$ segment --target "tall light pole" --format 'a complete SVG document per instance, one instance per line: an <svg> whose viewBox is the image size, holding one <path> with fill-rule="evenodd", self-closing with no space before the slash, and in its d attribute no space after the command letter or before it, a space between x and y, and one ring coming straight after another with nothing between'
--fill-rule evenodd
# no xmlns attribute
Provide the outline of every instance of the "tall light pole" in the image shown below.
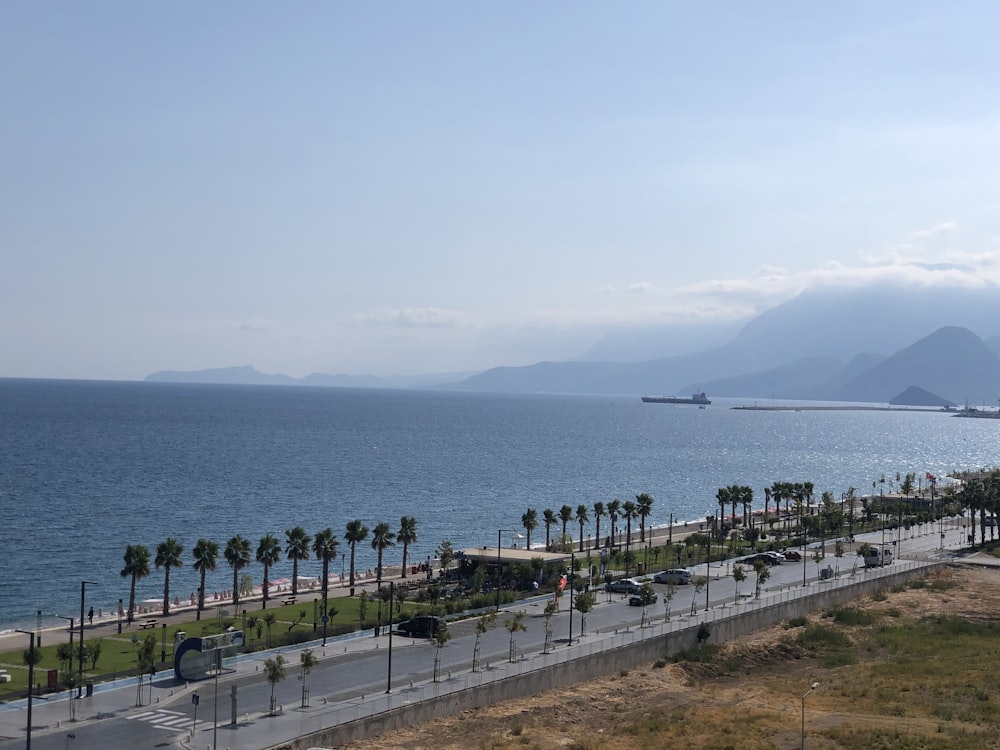
<svg viewBox="0 0 1000 750"><path fill-rule="evenodd" d="M388 625L388 655L387 678L387 683L386 694L391 693L392 654L392 631L393 615L392 615L394 599L394 581L389 581L389 602Z"/></svg>
<svg viewBox="0 0 1000 750"><path fill-rule="evenodd" d="M81 592L80 617L79 621L80 625L79 650L78 654L79 660L79 670L80 682L82 683L83 679L84 665L84 627L85 605L85 593L87 585L98 585L97 582L83 580L81 583ZM79 694L79 685L78 687L78 696Z"/></svg>
<svg viewBox="0 0 1000 750"><path fill-rule="evenodd" d="M502 529L498 529L497 560L497 573L496 590L495 594L496 604L495 608L497 612L499 612L500 606L500 584L502 579L501 576L501 541Z"/></svg>
<svg viewBox="0 0 1000 750"><path fill-rule="evenodd" d="M573 587L575 568L575 555L571 551L571 563L567 583L567 587L569 590L569 631L568 646L573 646L573 640Z"/></svg>
<svg viewBox="0 0 1000 750"><path fill-rule="evenodd" d="M34 673L35 653L35 632L23 630L19 629L15 631L24 634L29 635L30 639L29 652L29 663L27 709L27 731L26 750L30 750L31 746L32 716L32 704Z"/></svg>
<svg viewBox="0 0 1000 750"><path fill-rule="evenodd" d="M813 682L809 690L802 696L801 703L801 745L800 750L805 750L805 700L808 695L819 687L819 682Z"/></svg>

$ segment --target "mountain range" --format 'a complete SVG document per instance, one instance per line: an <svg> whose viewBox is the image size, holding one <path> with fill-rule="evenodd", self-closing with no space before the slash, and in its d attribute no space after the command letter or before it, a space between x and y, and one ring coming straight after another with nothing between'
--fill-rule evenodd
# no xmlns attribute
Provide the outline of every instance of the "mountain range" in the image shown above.
<svg viewBox="0 0 1000 750"><path fill-rule="evenodd" d="M193 372L156 373L148 381L227 382L366 387L432 387L473 391L614 394L687 394L703 390L711 396L885 403L907 394L924 394L944 402L993 405L1000 394L1000 297L994 289L912 288L886 286L874 288L810 290L753 318L737 330L724 325L633 330L607 335L575 361L543 362L521 367L497 367L476 374L424 376L420 379L316 374L298 380L284 375L263 375L249 367ZM694 345L701 334L707 345L700 350Z"/></svg>

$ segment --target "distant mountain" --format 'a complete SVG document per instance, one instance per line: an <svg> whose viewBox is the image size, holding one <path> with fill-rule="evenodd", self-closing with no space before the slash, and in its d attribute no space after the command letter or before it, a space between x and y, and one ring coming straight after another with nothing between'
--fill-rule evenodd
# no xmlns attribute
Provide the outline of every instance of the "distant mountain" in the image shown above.
<svg viewBox="0 0 1000 750"><path fill-rule="evenodd" d="M947 326L940 329L889 357L844 385L835 395L835 400L887 402L903 389L914 385L956 403L995 403L1000 391L1000 355L990 349L980 337L965 328Z"/></svg>
<svg viewBox="0 0 1000 750"><path fill-rule="evenodd" d="M958 405L916 386L910 386L905 391L890 399L888 403L892 405L916 406L931 407L954 407Z"/></svg>
<svg viewBox="0 0 1000 750"><path fill-rule="evenodd" d="M295 378L282 374L266 374L260 372L250 365L192 371L161 371L147 376L144 381L151 382L255 385L275 385L350 388L424 388L437 386L441 383L468 377L470 373L452 373L412 376L380 377L369 375L333 375L314 373L302 378Z"/></svg>
<svg viewBox="0 0 1000 750"><path fill-rule="evenodd" d="M811 290L758 316L744 326L731 342L696 353L663 357L652 351L649 359L633 362L546 362L524 367L493 368L447 387L456 389L513 392L608 393L618 394L681 393L704 390L711 395L766 396L831 400L875 400L883 403L910 385L917 385L948 398L963 386L936 388L912 377L876 388L846 387L881 360L944 326L964 327L977 336L996 336L1000 328L1000 296L995 290L915 289L885 285L876 288ZM829 373L820 383L813 364L801 364L817 358L828 359ZM792 375L801 366L802 380Z"/></svg>

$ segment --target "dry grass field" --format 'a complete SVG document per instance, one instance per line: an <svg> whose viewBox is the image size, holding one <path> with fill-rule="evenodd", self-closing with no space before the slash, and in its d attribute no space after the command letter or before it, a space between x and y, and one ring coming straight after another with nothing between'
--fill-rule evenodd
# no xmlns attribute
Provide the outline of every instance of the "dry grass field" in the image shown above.
<svg viewBox="0 0 1000 750"><path fill-rule="evenodd" d="M821 684L806 700L806 747L855 750L964 750L1000 747L1000 569L951 568L906 589L895 590L731 643L708 647L686 659L655 664L531 698L504 703L357 743L353 747L375 750L426 748L437 750L506 749L620 750L639 748L684 748L694 750L749 750L800 747L802 696L814 681Z"/></svg>

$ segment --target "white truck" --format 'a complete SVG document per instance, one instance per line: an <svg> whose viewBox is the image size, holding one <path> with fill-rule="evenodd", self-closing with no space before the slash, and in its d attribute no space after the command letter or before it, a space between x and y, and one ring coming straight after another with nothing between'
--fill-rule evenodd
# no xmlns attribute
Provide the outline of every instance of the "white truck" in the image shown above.
<svg viewBox="0 0 1000 750"><path fill-rule="evenodd" d="M864 557L865 567L877 567L891 564L893 560L893 553L891 548L879 546L872 546L867 552Z"/></svg>

